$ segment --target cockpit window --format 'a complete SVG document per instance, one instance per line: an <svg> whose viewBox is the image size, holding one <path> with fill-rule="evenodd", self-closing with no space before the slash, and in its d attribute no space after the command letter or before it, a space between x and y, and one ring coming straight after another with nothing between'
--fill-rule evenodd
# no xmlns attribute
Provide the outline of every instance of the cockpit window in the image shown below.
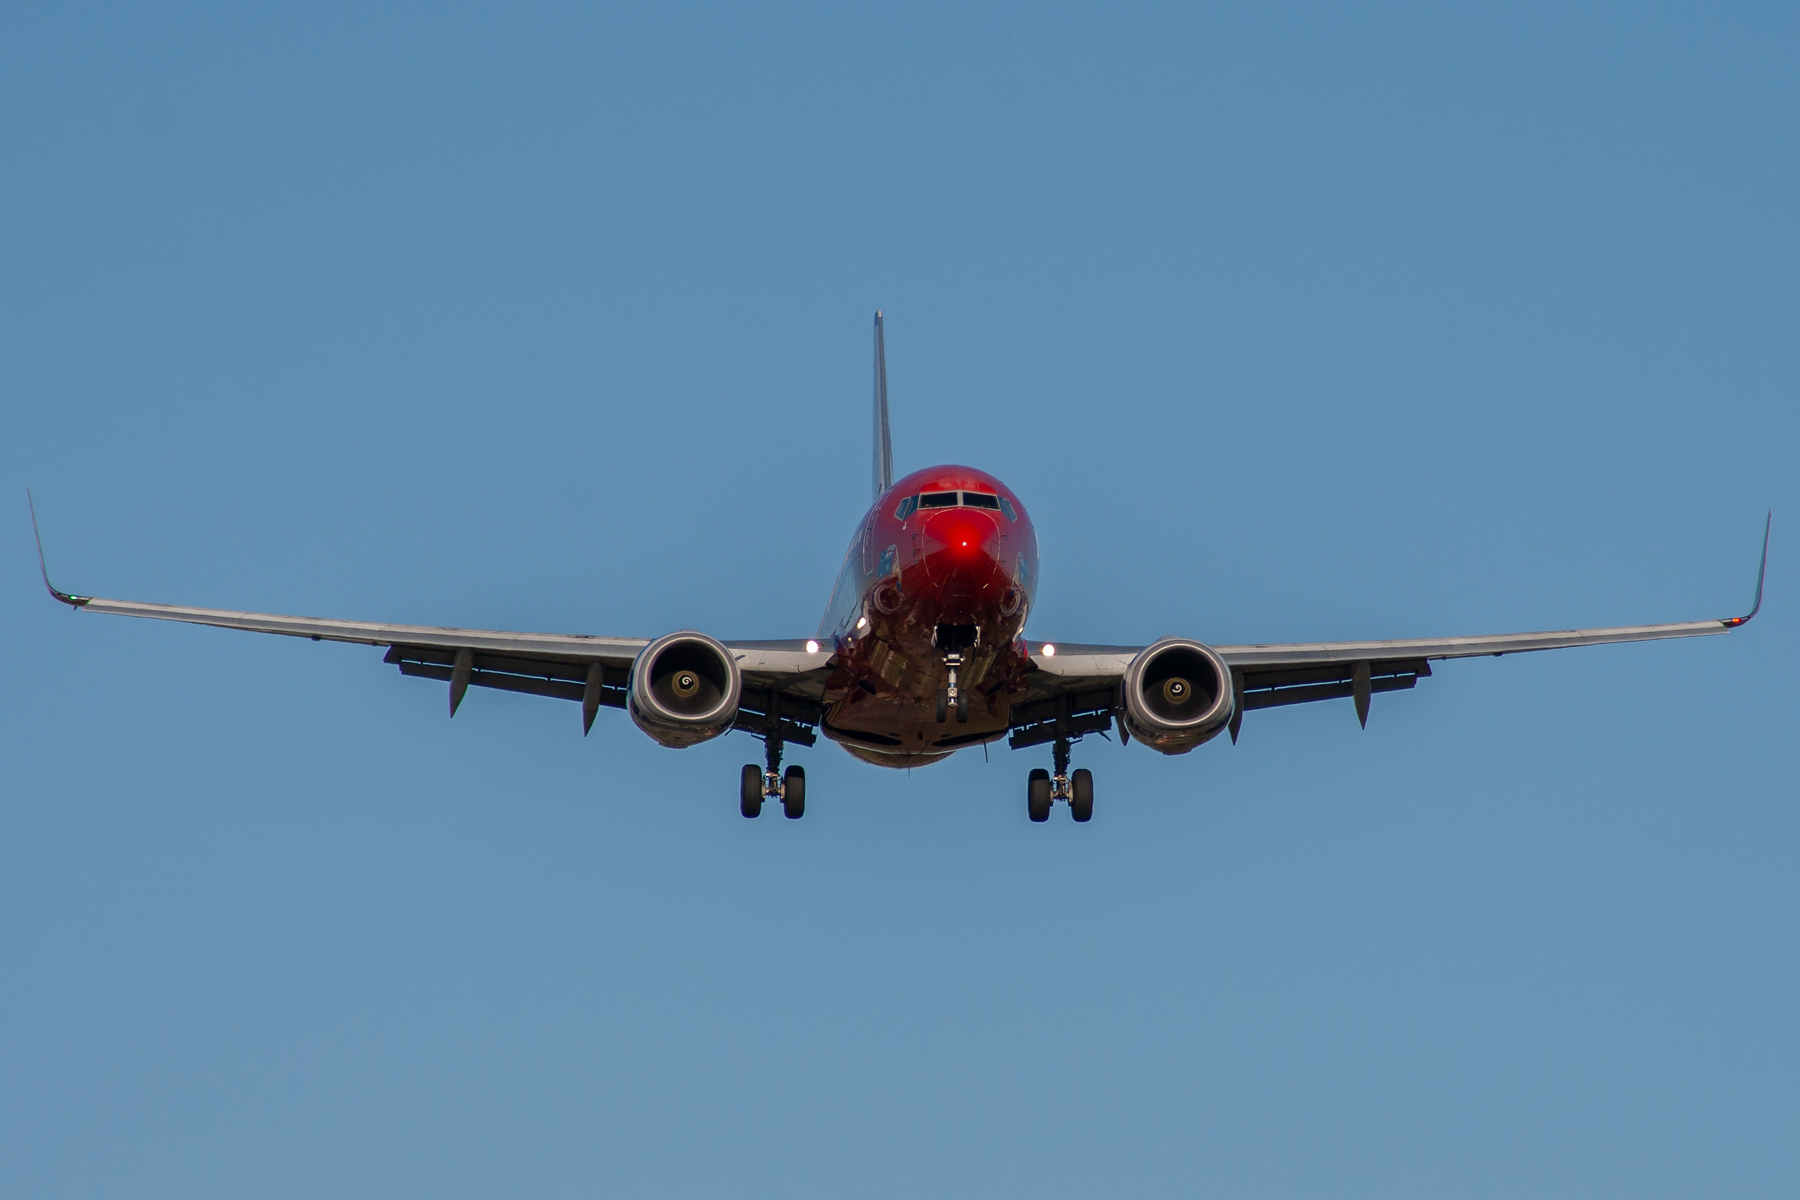
<svg viewBox="0 0 1800 1200"><path fill-rule="evenodd" d="M903 521L918 509L935 509L961 506L1002 511L1010 520L1017 521L1017 513L1010 501L995 494L970 491L926 492L902 499L895 512L895 517Z"/></svg>

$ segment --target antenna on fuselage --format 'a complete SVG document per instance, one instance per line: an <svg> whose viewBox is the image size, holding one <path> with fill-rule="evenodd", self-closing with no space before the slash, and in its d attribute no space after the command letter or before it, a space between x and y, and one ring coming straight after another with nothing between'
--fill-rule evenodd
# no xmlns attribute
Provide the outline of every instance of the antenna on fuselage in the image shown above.
<svg viewBox="0 0 1800 1200"><path fill-rule="evenodd" d="M893 478L891 443L889 427L882 312L876 311L874 318L874 437L873 476L874 498L878 499L892 488Z"/></svg>

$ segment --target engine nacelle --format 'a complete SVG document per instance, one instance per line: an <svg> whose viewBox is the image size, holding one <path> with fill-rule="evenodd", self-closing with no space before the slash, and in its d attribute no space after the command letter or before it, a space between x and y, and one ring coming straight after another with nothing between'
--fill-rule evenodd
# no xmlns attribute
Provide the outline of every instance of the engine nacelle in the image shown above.
<svg viewBox="0 0 1800 1200"><path fill-rule="evenodd" d="M1215 736L1229 724L1236 705L1230 669L1213 649L1195 640L1167 637L1142 650L1129 664L1123 678L1124 723L1131 736L1163 754L1185 753Z"/></svg>
<svg viewBox="0 0 1800 1200"><path fill-rule="evenodd" d="M638 727L664 747L683 748L717 737L732 729L741 699L741 673L731 653L715 639L694 631L680 631L657 639L642 650L632 666L627 695L628 712Z"/></svg>

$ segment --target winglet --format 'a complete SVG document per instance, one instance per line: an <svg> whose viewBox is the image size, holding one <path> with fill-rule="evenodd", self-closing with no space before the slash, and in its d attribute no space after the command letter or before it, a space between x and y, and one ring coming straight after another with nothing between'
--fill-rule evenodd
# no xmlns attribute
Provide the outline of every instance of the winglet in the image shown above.
<svg viewBox="0 0 1800 1200"><path fill-rule="evenodd" d="M59 591L49 581L39 532L35 516L35 505L28 487L27 489L29 506L40 565L40 571L45 587L55 599L74 608L78 609L89 603L92 598L73 595Z"/></svg>
<svg viewBox="0 0 1800 1200"><path fill-rule="evenodd" d="M1752 610L1744 616L1724 619L1721 623L1730 629L1743 625L1758 614L1762 600L1764 581L1766 570L1769 534L1772 523L1772 510L1770 510L1765 523L1765 536Z"/></svg>

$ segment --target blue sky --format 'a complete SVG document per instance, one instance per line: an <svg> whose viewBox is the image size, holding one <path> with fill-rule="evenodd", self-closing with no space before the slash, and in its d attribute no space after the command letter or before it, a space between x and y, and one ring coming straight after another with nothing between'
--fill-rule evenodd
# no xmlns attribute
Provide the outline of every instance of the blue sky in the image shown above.
<svg viewBox="0 0 1800 1200"><path fill-rule="evenodd" d="M0 601L10 685L0 719L0 1192L65 1196L1788 1195L1800 1163L1795 627L1800 25L1790 7L1184 8L297 8L68 6L0 17L0 480L12 493ZM401 678L376 651L69 614L41 593L23 496L33 486L58 585L98 595L366 619L648 636L690 625L729 638L811 634L868 490L869 314L886 310L897 471L953 460L998 472L1033 511L1044 559L1033 637L1131 643L1174 632L1221 642L1471 633L1726 616L1748 607L1764 511L1776 510L1765 614L1733 637L1455 663L1356 722L1348 701L1249 715L1242 738L1172 759L1091 739L1075 752L1098 780L1094 823L1025 821L1024 774L1048 755L998 750L904 775L811 749L806 820L741 820L733 794L749 738L663 751L612 712L583 740L575 705L478 691L449 722L440 686Z"/></svg>

